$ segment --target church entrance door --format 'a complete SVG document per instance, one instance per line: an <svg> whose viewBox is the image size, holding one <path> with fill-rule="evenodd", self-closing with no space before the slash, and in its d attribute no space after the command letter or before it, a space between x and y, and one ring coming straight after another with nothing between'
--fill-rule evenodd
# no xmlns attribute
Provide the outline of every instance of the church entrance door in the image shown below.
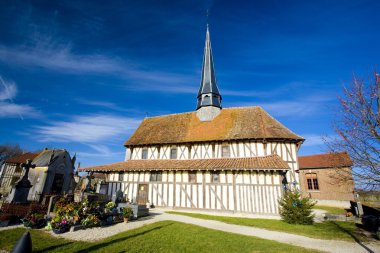
<svg viewBox="0 0 380 253"><path fill-rule="evenodd" d="M64 175L62 174L55 174L53 182L51 189L51 193L53 193L60 194L62 191L64 179Z"/></svg>
<svg viewBox="0 0 380 253"><path fill-rule="evenodd" d="M148 201L148 185L146 184L139 184L138 192L137 201L139 205L145 205Z"/></svg>

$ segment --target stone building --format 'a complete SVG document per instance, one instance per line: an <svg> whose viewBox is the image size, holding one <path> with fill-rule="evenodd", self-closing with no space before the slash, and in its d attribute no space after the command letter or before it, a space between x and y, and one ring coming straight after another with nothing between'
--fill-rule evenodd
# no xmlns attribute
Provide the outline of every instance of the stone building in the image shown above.
<svg viewBox="0 0 380 253"><path fill-rule="evenodd" d="M11 201L13 197L14 185L15 187L17 181L24 175L25 171L22 170L21 164L26 162L29 158L35 166L35 168L29 170L28 179L32 186L29 191L28 198L29 201L39 201L45 194L59 194L72 192L73 185L74 167L75 158L71 159L70 155L65 149L54 149L52 150L46 149L39 153L27 153L7 160L4 173L2 177L0 188L2 196L7 197L6 201Z"/></svg>
<svg viewBox="0 0 380 253"><path fill-rule="evenodd" d="M37 167L31 170L30 169L28 178L32 185L32 187L29 192L28 200L40 200L41 196L45 194L57 194L68 193L74 189L72 189L74 174L74 169L75 158L71 159L70 154L64 149L52 149L54 150L45 149L34 159L32 163Z"/></svg>
<svg viewBox="0 0 380 253"><path fill-rule="evenodd" d="M330 153L326 154L322 154L305 156L299 156L300 178L300 184L302 193L314 199L318 200L319 204L345 206L349 206L349 201L354 199L354 181L352 175L352 161L347 153Z"/></svg>
<svg viewBox="0 0 380 253"><path fill-rule="evenodd" d="M13 186L15 186L16 182L21 179L21 178L24 174L24 172L21 166L21 164L26 162L27 159L33 160L38 154L39 153L32 153L28 152L18 156L12 157L6 160L4 166L1 176L0 181L0 194L3 196L7 196L10 192Z"/></svg>
<svg viewBox="0 0 380 253"><path fill-rule="evenodd" d="M213 61L209 31L207 28L200 89L197 96L196 112L192 112L145 118L130 138L125 142L126 152L125 162L82 168L83 171L106 173L108 186L107 193L111 195L120 190L132 201L142 204L148 202L156 206L187 209L271 214L278 214L278 201L285 187L299 184L297 152L304 139L289 130L258 106L231 108L222 108L222 97L218 89Z"/></svg>

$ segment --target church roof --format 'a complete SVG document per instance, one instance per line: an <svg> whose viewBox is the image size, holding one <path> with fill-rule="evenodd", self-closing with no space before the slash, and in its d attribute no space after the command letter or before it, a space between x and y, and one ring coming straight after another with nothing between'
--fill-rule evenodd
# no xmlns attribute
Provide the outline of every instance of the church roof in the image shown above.
<svg viewBox="0 0 380 253"><path fill-rule="evenodd" d="M334 168L349 167L353 166L353 162L350 158L349 154L345 152L340 152L342 153L333 153L321 154L305 156L299 156L299 168L302 169L307 169L328 168Z"/></svg>
<svg viewBox="0 0 380 253"><path fill-rule="evenodd" d="M278 155L270 155L272 156L241 158L231 158L209 159L195 159L187 160L167 159L145 160L131 160L111 164L82 168L78 169L84 171L113 171L148 170L224 170L228 169L239 170L243 169L254 170L289 170L288 164L281 159Z"/></svg>
<svg viewBox="0 0 380 253"><path fill-rule="evenodd" d="M285 139L295 141L304 141L302 137L295 134L272 117L264 110L261 107L255 106L253 107L247 107L225 108L221 110L220 114L210 121L200 121L194 112L167 115L149 118L145 118L137 129L129 139L124 143L125 147L142 145L163 144L185 143L211 141L221 141L251 139Z"/></svg>
<svg viewBox="0 0 380 253"><path fill-rule="evenodd" d="M16 156L12 157L6 160L6 163L13 163L18 164L25 163L27 159L33 160L38 154L39 153L34 153L29 152Z"/></svg>

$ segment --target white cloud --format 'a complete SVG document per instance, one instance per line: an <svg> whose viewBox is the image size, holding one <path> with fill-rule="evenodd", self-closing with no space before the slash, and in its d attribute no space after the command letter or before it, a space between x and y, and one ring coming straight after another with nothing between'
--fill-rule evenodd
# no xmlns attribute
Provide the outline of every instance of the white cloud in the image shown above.
<svg viewBox="0 0 380 253"><path fill-rule="evenodd" d="M85 73L94 74L103 74L116 76L129 82L129 87L135 90L150 90L162 92L183 93L194 93L193 87L186 87L186 84L190 84L194 81L191 77L181 74L162 71L154 71L144 68L142 64L136 63L129 63L117 57L98 54L90 54L86 55L73 53L70 45L57 45L49 40L33 47L10 47L0 46L0 61L19 66L30 67L40 67L51 70L61 72L75 74L81 74Z"/></svg>
<svg viewBox="0 0 380 253"><path fill-rule="evenodd" d="M335 100L336 98L330 94L328 94L321 92L320 91L318 95L313 95L300 98L295 98L289 95L289 100L284 100L272 102L261 103L255 102L256 103L249 102L245 102L229 103L228 106L246 106L259 105L269 112L272 115L278 117L287 117L294 116L298 117L303 116L308 116L328 110L328 103Z"/></svg>
<svg viewBox="0 0 380 253"><path fill-rule="evenodd" d="M88 144L92 144L104 142L108 143L117 141L122 143L128 134L132 133L137 127L141 120L137 119L111 115L99 115L96 114L92 115L78 116L69 121L55 121L46 126L38 126L34 128L37 135L37 140L44 142L48 142L52 141L57 142L75 142Z"/></svg>
<svg viewBox="0 0 380 253"><path fill-rule="evenodd" d="M12 103L4 102L0 102L0 118L15 118L19 117L22 119L25 117L38 117L40 114L32 107L28 105L23 105Z"/></svg>
<svg viewBox="0 0 380 253"><path fill-rule="evenodd" d="M0 83L1 81L0 90L0 101L7 100L12 100L17 94L17 87L15 83L11 81L4 81L0 75Z"/></svg>
<svg viewBox="0 0 380 253"><path fill-rule="evenodd" d="M0 118L11 118L18 117L22 119L25 117L36 117L40 115L32 106L14 103L13 99L16 97L18 91L17 86L13 81L5 81L0 75Z"/></svg>
<svg viewBox="0 0 380 253"><path fill-rule="evenodd" d="M319 146L324 145L323 137L322 135L312 134L307 134L303 135L300 135L305 138L305 142L301 145L304 146Z"/></svg>

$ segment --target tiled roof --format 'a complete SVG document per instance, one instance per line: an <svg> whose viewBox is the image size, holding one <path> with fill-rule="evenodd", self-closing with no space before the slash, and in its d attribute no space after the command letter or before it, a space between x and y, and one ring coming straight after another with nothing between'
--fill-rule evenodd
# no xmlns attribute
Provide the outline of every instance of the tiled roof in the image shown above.
<svg viewBox="0 0 380 253"><path fill-rule="evenodd" d="M124 145L128 146L158 144L187 143L193 142L250 139L285 139L295 141L303 141L304 139L300 136L296 135L272 117L260 107L256 106L252 107L246 107L226 108L222 109L220 114L211 121L207 121L201 122L196 115L196 112L166 115L157 117L145 118L138 128Z"/></svg>
<svg viewBox="0 0 380 253"><path fill-rule="evenodd" d="M33 164L34 164L38 167L45 167L49 166L49 164L60 156L61 156L65 155L67 151L65 150L56 149L54 150L49 150L45 149L33 160Z"/></svg>
<svg viewBox="0 0 380 253"><path fill-rule="evenodd" d="M256 170L288 170L289 168L288 164L282 160L279 156L275 155L270 156L242 158L231 158L209 159L176 160L172 159L167 159L163 160L159 159L153 160L130 160L123 162L84 168L80 168L79 170L86 171L117 171L140 170L219 170L230 169L237 170L241 169Z"/></svg>
<svg viewBox="0 0 380 253"><path fill-rule="evenodd" d="M12 157L6 160L6 163L14 163L18 164L25 163L27 159L33 160L38 154L39 153L33 153L29 152L18 156Z"/></svg>
<svg viewBox="0 0 380 253"><path fill-rule="evenodd" d="M299 156L299 165L300 169L305 169L326 168L330 168L349 167L353 165L349 155L345 152L341 152L343 153L335 153L321 154L305 156Z"/></svg>

